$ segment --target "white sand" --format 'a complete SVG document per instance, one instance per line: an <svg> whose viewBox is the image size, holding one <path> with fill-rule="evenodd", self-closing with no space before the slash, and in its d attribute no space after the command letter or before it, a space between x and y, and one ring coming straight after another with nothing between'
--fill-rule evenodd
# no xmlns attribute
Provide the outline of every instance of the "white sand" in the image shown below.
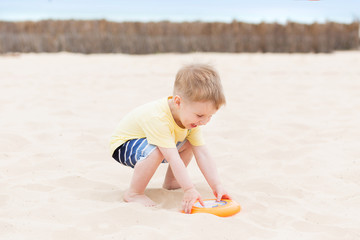
<svg viewBox="0 0 360 240"><path fill-rule="evenodd" d="M168 54L141 56L116 55L28 54L0 57L0 239L207 239L304 239L329 240L360 239L360 52L340 52L332 55L316 54ZM208 145L217 160L220 175L228 190L244 209L237 215L228 219L206 214L186 215L178 212L183 192L160 189L167 165L161 166L150 183L147 194L160 205L154 209L122 202L122 196L130 181L132 170L115 162L108 153L108 140L119 119L136 106L171 94L174 75L181 65L196 61L215 64L222 77L228 103L204 129ZM212 193L194 162L188 168L193 181L204 198L212 197Z"/></svg>

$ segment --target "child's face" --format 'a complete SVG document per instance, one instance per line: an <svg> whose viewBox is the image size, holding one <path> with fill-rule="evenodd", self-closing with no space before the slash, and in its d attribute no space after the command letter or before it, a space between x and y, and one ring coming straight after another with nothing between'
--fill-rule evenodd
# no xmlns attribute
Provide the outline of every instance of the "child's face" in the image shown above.
<svg viewBox="0 0 360 240"><path fill-rule="evenodd" d="M179 111L178 118L177 120L181 122L182 127L188 129L194 128L198 126L205 125L209 122L211 118L217 111L217 110L212 102L208 101L204 102L194 102L182 99L180 97L176 96L174 98L174 102L176 106L177 106Z"/></svg>

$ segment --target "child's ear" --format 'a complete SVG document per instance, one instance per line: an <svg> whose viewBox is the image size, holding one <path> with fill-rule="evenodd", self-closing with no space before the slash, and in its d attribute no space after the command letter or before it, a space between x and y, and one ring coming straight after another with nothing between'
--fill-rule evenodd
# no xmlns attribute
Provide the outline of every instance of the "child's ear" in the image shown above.
<svg viewBox="0 0 360 240"><path fill-rule="evenodd" d="M175 106L180 107L181 101L181 97L177 95L175 95L173 99Z"/></svg>

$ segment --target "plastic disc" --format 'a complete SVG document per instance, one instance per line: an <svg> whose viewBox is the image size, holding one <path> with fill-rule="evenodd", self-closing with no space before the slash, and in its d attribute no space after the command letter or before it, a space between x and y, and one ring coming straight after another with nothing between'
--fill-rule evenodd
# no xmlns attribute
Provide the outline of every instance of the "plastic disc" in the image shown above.
<svg viewBox="0 0 360 240"><path fill-rule="evenodd" d="M197 201L194 205L192 209L191 213L208 213L216 215L222 217L226 217L231 216L239 212L240 212L241 208L239 204L232 200L224 199L223 199L219 202L216 201L216 199L206 199L204 200L203 201L205 206L204 207Z"/></svg>

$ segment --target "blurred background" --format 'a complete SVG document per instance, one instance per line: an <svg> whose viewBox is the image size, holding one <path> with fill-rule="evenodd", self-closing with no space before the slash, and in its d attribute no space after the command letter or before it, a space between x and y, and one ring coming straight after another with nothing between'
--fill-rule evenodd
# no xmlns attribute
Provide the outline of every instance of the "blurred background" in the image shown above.
<svg viewBox="0 0 360 240"><path fill-rule="evenodd" d="M70 52L90 54L95 53L115 53L144 54L174 52L277 52L291 53L298 52L330 53L337 50L359 50L359 36L360 0L272 0L245 1L225 0L221 1L211 0L154 1L138 0L129 1L119 0L73 0L0 0L0 53L33 52Z"/></svg>

